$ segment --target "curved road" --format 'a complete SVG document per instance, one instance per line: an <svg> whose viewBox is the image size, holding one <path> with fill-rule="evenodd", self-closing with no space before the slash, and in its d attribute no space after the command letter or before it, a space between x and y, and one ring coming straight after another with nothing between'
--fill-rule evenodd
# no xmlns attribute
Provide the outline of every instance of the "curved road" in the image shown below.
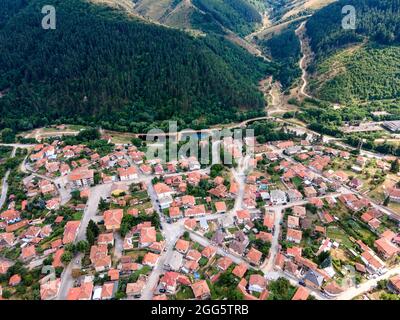
<svg viewBox="0 0 400 320"><path fill-rule="evenodd" d="M305 26L307 21L303 21L295 32L299 39L301 47L301 51L303 56L299 62L299 66L302 71L302 85L300 88L300 94L308 98L313 98L308 94L306 93L307 81L306 61L307 57L305 39Z"/></svg>

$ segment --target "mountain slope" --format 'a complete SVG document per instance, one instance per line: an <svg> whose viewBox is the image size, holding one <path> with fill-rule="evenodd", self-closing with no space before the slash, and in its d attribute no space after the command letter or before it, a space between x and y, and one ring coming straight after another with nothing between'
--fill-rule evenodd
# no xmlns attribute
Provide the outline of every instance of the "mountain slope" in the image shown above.
<svg viewBox="0 0 400 320"><path fill-rule="evenodd" d="M53 0L57 10L57 30L42 30L40 22L42 18L41 7L48 2L44 0L30 0L28 6L20 10L18 14L11 18L0 31L0 92L7 89L7 94L0 99L1 127L25 129L46 124L54 120L84 123L99 123L105 128L121 130L142 130L167 119L179 119L181 125L199 126L207 124L243 119L246 109L256 113L262 112L264 104L263 98L257 87L258 81L274 70L268 65L227 41L210 36L195 38L185 33L143 22L106 7L92 5L82 0Z"/></svg>
<svg viewBox="0 0 400 320"><path fill-rule="evenodd" d="M212 32L224 34L224 28L240 35L244 35L251 32L262 22L262 18L259 12L254 5L258 4L264 0L169 0L136 0L134 11L142 16L172 27L188 29L195 29L207 32Z"/></svg>
<svg viewBox="0 0 400 320"><path fill-rule="evenodd" d="M310 69L312 76L310 88L315 95L322 99L343 103L351 101L362 101L400 98L400 75L399 71L400 53L400 0L342 0L327 7L316 13L307 23L307 33L310 39L310 44L316 58ZM354 5L357 14L355 30L343 30L342 25L342 15L341 10L344 5Z"/></svg>

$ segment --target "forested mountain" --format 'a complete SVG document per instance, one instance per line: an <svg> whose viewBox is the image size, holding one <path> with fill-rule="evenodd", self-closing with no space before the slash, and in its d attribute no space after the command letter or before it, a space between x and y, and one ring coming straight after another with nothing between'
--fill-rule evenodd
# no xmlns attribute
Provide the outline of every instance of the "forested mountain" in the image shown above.
<svg viewBox="0 0 400 320"><path fill-rule="evenodd" d="M285 30L270 39L258 41L260 45L267 54L270 54L273 59L279 63L279 67L276 76L277 80L281 82L283 89L289 88L293 83L297 79L301 76L301 71L299 67L299 60L301 57L301 48L299 39L295 33L296 24L290 26Z"/></svg>
<svg viewBox="0 0 400 320"><path fill-rule="evenodd" d="M256 23L262 23L262 18L259 12L250 4L244 0L192 0L193 4L202 11L210 15L223 26L241 35L245 35L252 32Z"/></svg>
<svg viewBox="0 0 400 320"><path fill-rule="evenodd" d="M0 18L0 28L5 25L6 22L12 17L20 10L28 4L28 0L22 0L6 1L2 0L0 3L0 13L1 11Z"/></svg>
<svg viewBox="0 0 400 320"><path fill-rule="evenodd" d="M309 71L314 74L311 83L311 89L319 98L344 103L350 100L375 100L400 98L400 76L399 72L400 50L400 0L342 0L321 10L308 20L306 25L311 47L315 55L315 60ZM342 27L342 20L344 16L341 11L345 5L353 5L356 10L356 30L347 30Z"/></svg>
<svg viewBox="0 0 400 320"><path fill-rule="evenodd" d="M143 16L166 25L179 28L200 30L204 32L214 32L220 34L224 34L224 28L243 36L253 31L262 22L262 18L256 6L261 8L265 0L135 0L135 6L134 11Z"/></svg>
<svg viewBox="0 0 400 320"><path fill-rule="evenodd" d="M178 119L182 126L198 127L212 123L220 123L242 119L249 109L254 115L262 112L264 105L263 97L257 88L258 80L274 71L271 66L222 38L210 35L199 37L194 37L180 31L144 22L107 7L94 5L82 0L55 0L51 2L57 9L57 30L45 30L41 29L41 7L49 2L45 0L30 0L28 6L22 4L18 13L10 18L10 12L15 12L18 7L9 6L17 0L1 0L0 5L0 19L6 23L0 30L0 92L7 92L0 100L0 127L10 127L16 129L27 129L54 121L99 124L105 128L140 131L168 119Z"/></svg>
<svg viewBox="0 0 400 320"><path fill-rule="evenodd" d="M355 42L361 42L366 38L380 44L387 45L396 44L400 44L400 0L341 0L317 12L307 23L307 31L311 39L311 47L315 53L325 55L333 51ZM356 16L356 30L347 30L342 27L342 20L344 16L341 11L345 5L355 6Z"/></svg>

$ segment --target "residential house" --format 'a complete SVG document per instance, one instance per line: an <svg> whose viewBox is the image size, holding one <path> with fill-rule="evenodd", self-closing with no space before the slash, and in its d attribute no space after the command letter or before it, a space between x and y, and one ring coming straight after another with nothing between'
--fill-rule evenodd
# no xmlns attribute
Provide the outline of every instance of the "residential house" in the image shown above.
<svg viewBox="0 0 400 320"><path fill-rule="evenodd" d="M121 181L136 180L138 177L137 171L135 167L130 167L126 168L118 168L118 174Z"/></svg>
<svg viewBox="0 0 400 320"><path fill-rule="evenodd" d="M157 241L157 235L156 231L154 227L143 227L145 228L141 228L140 233L139 242L139 246L140 248L144 248L149 246L153 243Z"/></svg>
<svg viewBox="0 0 400 320"><path fill-rule="evenodd" d="M270 195L270 200L273 205L276 205L285 204L287 201L286 195L284 191L278 190L271 190Z"/></svg>
<svg viewBox="0 0 400 320"><path fill-rule="evenodd" d="M226 256L224 256L220 258L219 259L217 262L217 268L221 270L221 271L225 271L230 267L233 262L232 259Z"/></svg>
<svg viewBox="0 0 400 320"><path fill-rule="evenodd" d="M247 210L240 210L236 211L236 218L238 223L241 224L247 222L251 220L251 215L249 211Z"/></svg>
<svg viewBox="0 0 400 320"><path fill-rule="evenodd" d="M252 265L256 265L256 266L260 264L262 256L262 253L256 249L252 247L247 254L246 258Z"/></svg>
<svg viewBox="0 0 400 320"><path fill-rule="evenodd" d="M175 249L179 252L183 254L186 254L188 252L190 244L189 241L183 240L184 239L180 239L176 242L175 247Z"/></svg>
<svg viewBox="0 0 400 320"><path fill-rule="evenodd" d="M63 244L66 244L74 242L77 236L80 225L80 221L68 221L65 226L64 230L63 239Z"/></svg>
<svg viewBox="0 0 400 320"><path fill-rule="evenodd" d="M104 223L107 231L108 230L113 230L111 231L119 230L120 228L123 216L123 209L110 209L112 210L108 210L103 213Z"/></svg>
<svg viewBox="0 0 400 320"><path fill-rule="evenodd" d="M206 281L205 280L201 280L197 282L196 282L191 285L195 298L198 299L202 300L209 299L211 295L210 292L210 290Z"/></svg>
<svg viewBox="0 0 400 320"><path fill-rule="evenodd" d="M158 262L160 255L150 252L148 252L144 257L142 263L144 265L151 266L149 267L154 268Z"/></svg>
<svg viewBox="0 0 400 320"><path fill-rule="evenodd" d="M79 189L85 187L89 187L93 185L94 183L94 170L83 168L77 168L70 173L68 177L69 182L73 188Z"/></svg>
<svg viewBox="0 0 400 320"><path fill-rule="evenodd" d="M40 292L41 300L53 300L57 298L60 288L61 283L61 279L54 279L41 284L40 288Z"/></svg>
<svg viewBox="0 0 400 320"><path fill-rule="evenodd" d="M384 259L389 259L395 256L400 252L399 247L398 247L389 240L383 237L377 240L376 240L374 244L377 249L378 253L382 255Z"/></svg>
<svg viewBox="0 0 400 320"><path fill-rule="evenodd" d="M306 208L301 206L295 206L293 207L292 208L292 212L293 216L298 217L302 219L306 217Z"/></svg>
<svg viewBox="0 0 400 320"><path fill-rule="evenodd" d="M250 274L248 290L251 292L256 292L260 293L263 292L266 288L267 282L265 278L261 275L257 274L252 274L251 276Z"/></svg>
<svg viewBox="0 0 400 320"><path fill-rule="evenodd" d="M301 201L303 199L303 195L298 190L294 189L289 189L291 190L286 191L286 193L290 202L294 202Z"/></svg>
<svg viewBox="0 0 400 320"><path fill-rule="evenodd" d="M302 236L302 231L294 229L288 229L287 232L286 240L289 241L299 244L301 242Z"/></svg>

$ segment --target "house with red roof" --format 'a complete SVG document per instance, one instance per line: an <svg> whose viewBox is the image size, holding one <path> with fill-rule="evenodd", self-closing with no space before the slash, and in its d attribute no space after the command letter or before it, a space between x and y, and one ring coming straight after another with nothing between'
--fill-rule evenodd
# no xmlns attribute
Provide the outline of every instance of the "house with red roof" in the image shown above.
<svg viewBox="0 0 400 320"><path fill-rule="evenodd" d="M249 251L246 256L247 260L253 265L257 265L256 266L260 264L262 256L262 253L258 250L252 247Z"/></svg>
<svg viewBox="0 0 400 320"><path fill-rule="evenodd" d="M74 242L77 236L80 225L80 221L68 221L65 226L64 230L63 239L63 244L66 244Z"/></svg>
<svg viewBox="0 0 400 320"><path fill-rule="evenodd" d="M196 299L201 300L209 299L211 295L210 290L206 281L205 280L201 280L197 282L196 282L191 285L194 295Z"/></svg>
<svg viewBox="0 0 400 320"><path fill-rule="evenodd" d="M123 209L110 209L112 210L108 210L103 213L104 223L107 231L108 230L113 230L111 231L119 230L120 228L123 216Z"/></svg>
<svg viewBox="0 0 400 320"><path fill-rule="evenodd" d="M144 257L142 263L144 265L151 266L149 267L154 268L158 262L160 255L150 252L148 252Z"/></svg>
<svg viewBox="0 0 400 320"><path fill-rule="evenodd" d="M41 284L40 288L40 292L41 300L55 300L58 295L60 288L61 283L61 279L54 279L56 280L51 280Z"/></svg>
<svg viewBox="0 0 400 320"><path fill-rule="evenodd" d="M298 287L293 297L292 296L292 300L307 300L309 296L309 292L308 291L305 287L301 286L299 287Z"/></svg>

